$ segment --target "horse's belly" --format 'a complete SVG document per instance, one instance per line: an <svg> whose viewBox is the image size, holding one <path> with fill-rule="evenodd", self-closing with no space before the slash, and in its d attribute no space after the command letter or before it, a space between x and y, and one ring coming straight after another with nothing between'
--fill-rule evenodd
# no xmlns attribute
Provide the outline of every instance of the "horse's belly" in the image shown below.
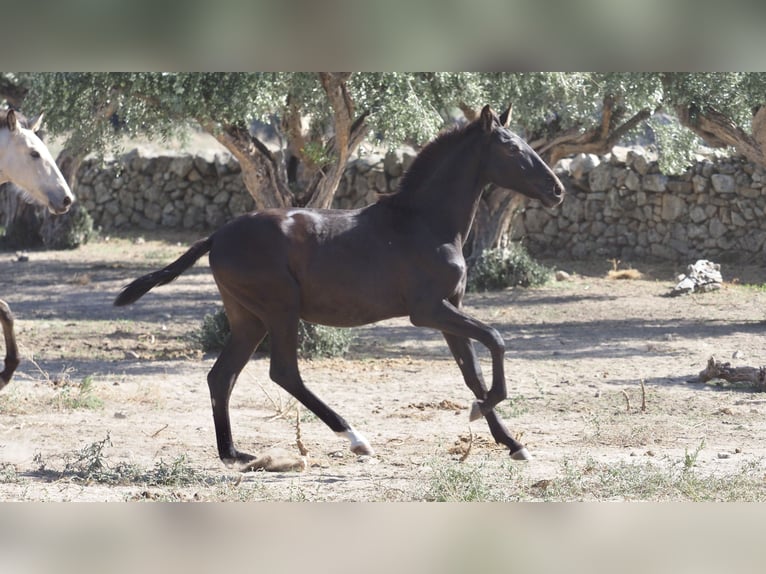
<svg viewBox="0 0 766 574"><path fill-rule="evenodd" d="M408 315L405 304L393 298L385 298L375 297L373 293L366 297L360 298L341 293L336 293L329 296L315 297L309 300L304 298L301 303L301 318L312 323L338 327L350 327L364 325L394 317Z"/></svg>

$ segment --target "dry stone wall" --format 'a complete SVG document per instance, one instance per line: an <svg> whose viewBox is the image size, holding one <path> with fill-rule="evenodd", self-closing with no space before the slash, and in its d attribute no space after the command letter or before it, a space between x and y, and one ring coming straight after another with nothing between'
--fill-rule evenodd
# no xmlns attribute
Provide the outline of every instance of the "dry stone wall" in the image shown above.
<svg viewBox="0 0 766 574"><path fill-rule="evenodd" d="M564 160L556 167L569 192L562 205L551 210L533 201L529 202L514 226L514 239L524 241L533 254L578 258L599 257L617 257L624 261L654 259L685 261L701 258L759 263L766 254L766 174L763 169L738 158L702 160L683 174L674 177L661 174L656 161L642 149L615 148L615 152L603 158L582 154L570 160Z"/></svg>
<svg viewBox="0 0 766 574"><path fill-rule="evenodd" d="M569 192L562 206L546 209L539 202L529 201L514 223L514 239L524 242L533 254L575 258L616 257L624 261L652 258L680 261L697 259L763 261L766 250L766 174L763 169L739 159L703 160L680 176L663 175L651 155L640 148L617 148L608 156L581 155L560 162L556 168ZM146 155L134 150L118 160L106 163L90 159L80 167L77 196L99 227L105 230L126 228L149 229L165 228L211 230L232 218L253 208L253 202L242 182L239 164L225 151L207 155ZM371 203L381 193L395 190L401 177L416 155L409 150L364 156L350 163L335 197L335 208L357 208Z"/></svg>

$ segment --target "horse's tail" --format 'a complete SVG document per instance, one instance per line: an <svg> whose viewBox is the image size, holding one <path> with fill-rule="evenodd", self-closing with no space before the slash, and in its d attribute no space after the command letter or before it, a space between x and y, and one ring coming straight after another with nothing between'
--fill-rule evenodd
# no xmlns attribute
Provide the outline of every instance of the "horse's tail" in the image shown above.
<svg viewBox="0 0 766 574"><path fill-rule="evenodd" d="M130 304L136 301L154 287L166 284L174 280L194 264L197 260L210 251L212 244L212 236L195 242L182 256L162 269L140 277L123 288L114 301L114 306L122 306Z"/></svg>

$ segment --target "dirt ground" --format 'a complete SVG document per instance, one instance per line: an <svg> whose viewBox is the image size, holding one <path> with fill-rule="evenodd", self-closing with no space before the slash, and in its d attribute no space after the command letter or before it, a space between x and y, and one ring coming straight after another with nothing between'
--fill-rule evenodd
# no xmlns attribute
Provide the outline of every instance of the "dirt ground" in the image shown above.
<svg viewBox="0 0 766 574"><path fill-rule="evenodd" d="M358 501L471 499L469 489L481 489L474 499L507 500L685 498L683 493L636 495L635 485L606 492L595 487L553 489L597 469L693 469L701 477L734 477L754 467L759 473L766 453L766 395L736 386L694 382L711 356L750 366L766 365L766 296L764 268L722 265L725 286L719 292L671 298L667 296L682 268L635 263L642 280L607 280L610 261L545 262L574 276L539 288L467 295L467 309L498 329L506 340L509 398L498 410L531 451L531 462L515 462L493 441L483 420L468 424L471 396L439 333L412 327L405 318L359 328L348 357L301 362L305 382L371 441L377 457L358 457L313 415L301 410L268 379L268 358L257 354L244 371L231 399L232 426L237 447L249 453L297 453L296 430L308 452L304 472L236 473L218 461L206 376L216 356L199 352L188 337L218 305L218 296L205 259L174 283L156 289L133 306L115 309L110 303L125 282L172 261L194 237L104 237L76 251L29 252L27 262L10 252L0 253L0 293L17 315L17 332L24 359L13 382L0 393L0 500L329 500ZM129 466L142 471L129 478L104 480L104 472ZM83 460L94 462L93 446L99 445L100 474L82 475ZM482 351L485 374L489 374L488 355ZM159 480L175 470L179 480Z"/></svg>

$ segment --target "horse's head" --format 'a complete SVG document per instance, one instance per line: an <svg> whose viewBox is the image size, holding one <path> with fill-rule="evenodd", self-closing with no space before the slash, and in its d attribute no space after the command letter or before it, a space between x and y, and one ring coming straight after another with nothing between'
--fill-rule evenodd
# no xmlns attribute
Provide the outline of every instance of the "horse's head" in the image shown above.
<svg viewBox="0 0 766 574"><path fill-rule="evenodd" d="M484 175L488 181L500 187L510 189L539 200L547 207L558 205L563 199L565 191L561 182L549 167L529 145L506 127L510 108L499 117L487 105L482 110L479 121L485 136L489 141L484 166Z"/></svg>
<svg viewBox="0 0 766 574"><path fill-rule="evenodd" d="M28 122L22 121L13 110L8 110L4 121L0 121L0 182L12 182L22 189L34 200L48 208L51 213L62 214L68 210L74 200L72 192L48 149L36 133L42 123L42 114Z"/></svg>

